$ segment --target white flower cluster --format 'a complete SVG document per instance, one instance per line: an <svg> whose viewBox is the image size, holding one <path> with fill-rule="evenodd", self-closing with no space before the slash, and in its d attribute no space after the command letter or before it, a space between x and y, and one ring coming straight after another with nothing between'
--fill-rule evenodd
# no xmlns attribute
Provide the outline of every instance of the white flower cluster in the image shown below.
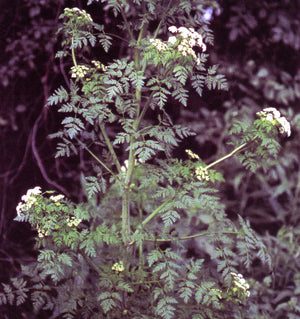
<svg viewBox="0 0 300 319"><path fill-rule="evenodd" d="M124 266L123 261L121 261L116 263L112 266L112 270L118 273L123 271L125 270Z"/></svg>
<svg viewBox="0 0 300 319"><path fill-rule="evenodd" d="M154 38L150 39L150 41L152 44L152 45L156 47L158 51L164 51L168 48L167 44L162 41L159 39L152 39Z"/></svg>
<svg viewBox="0 0 300 319"><path fill-rule="evenodd" d="M242 290L245 296L248 297L250 296L250 292L249 290L250 286L249 285L243 277L243 275L242 274L238 274L233 272L231 272L235 286L240 290Z"/></svg>
<svg viewBox="0 0 300 319"><path fill-rule="evenodd" d="M49 234L49 232L44 230L42 226L37 225L36 228L38 233L38 237L41 238L47 237Z"/></svg>
<svg viewBox="0 0 300 319"><path fill-rule="evenodd" d="M29 189L26 194L21 197L22 202L19 202L16 208L17 214L19 217L22 213L26 213L34 204L37 201L36 196L42 193L41 191L41 187L39 186L37 186L32 189Z"/></svg>
<svg viewBox="0 0 300 319"><path fill-rule="evenodd" d="M259 112L257 112L257 115L266 120L270 122L274 125L279 127L279 131L281 134L285 134L288 136L292 135L291 134L291 128L290 124L285 117L281 116L280 112L275 108L269 107L270 108L266 108Z"/></svg>
<svg viewBox="0 0 300 319"><path fill-rule="evenodd" d="M206 46L203 42L202 36L192 28L181 27L177 28L176 26L172 26L167 29L172 33L177 34L176 36L171 36L168 38L168 42L173 45L177 45L177 50L184 56L192 56L196 63L200 65L200 60L197 56L193 48L196 46L201 48L203 52L206 51ZM155 39L151 38L150 41L152 45L156 47L159 52L168 50L168 44L159 39Z"/></svg>
<svg viewBox="0 0 300 319"><path fill-rule="evenodd" d="M200 159L200 157L196 154L190 150L188 149L185 150L185 151L191 159L201 160Z"/></svg>
<svg viewBox="0 0 300 319"><path fill-rule="evenodd" d="M73 226L77 227L82 221L82 219L77 219L76 217L72 216L72 217L67 219L67 224L69 227L73 227Z"/></svg>
<svg viewBox="0 0 300 319"><path fill-rule="evenodd" d="M60 194L59 195L51 196L50 195L50 200L52 200L54 202L58 202L64 198L64 195Z"/></svg>
<svg viewBox="0 0 300 319"><path fill-rule="evenodd" d="M75 66L74 65L71 69L71 77L73 78L77 78L77 77L81 79L88 73L89 68L87 66L83 65L78 65L77 67Z"/></svg>
<svg viewBox="0 0 300 319"><path fill-rule="evenodd" d="M193 49L194 46L197 46L201 48L203 52L206 51L206 46L203 42L203 37L197 32L192 28L181 27L177 28L176 26L172 26L168 28L171 33L179 34L180 38L179 37L180 43L179 41L178 49L181 53L184 56L191 55L198 65L199 63L200 65L200 60L196 55L195 51ZM168 42L175 44L178 40L177 36L173 36L169 37Z"/></svg>
<svg viewBox="0 0 300 319"><path fill-rule="evenodd" d="M91 18L90 14L89 14L84 10L82 10L76 7L72 8L65 8L64 11L64 15L72 17L75 13L78 18L78 20L82 20L83 24L85 22L93 22L92 18Z"/></svg>
<svg viewBox="0 0 300 319"><path fill-rule="evenodd" d="M107 69L107 67L99 61L94 60L90 61L93 63L95 67L102 70L102 71L106 71Z"/></svg>
<svg viewBox="0 0 300 319"><path fill-rule="evenodd" d="M203 181L209 181L210 179L208 171L205 167L200 166L195 169L195 173L198 180Z"/></svg>

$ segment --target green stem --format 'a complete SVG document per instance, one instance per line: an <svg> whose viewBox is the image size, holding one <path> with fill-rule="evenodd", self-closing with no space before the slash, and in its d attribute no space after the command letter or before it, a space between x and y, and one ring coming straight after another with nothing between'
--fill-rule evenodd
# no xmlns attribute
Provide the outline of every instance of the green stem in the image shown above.
<svg viewBox="0 0 300 319"><path fill-rule="evenodd" d="M164 21L165 18L167 13L169 10L170 6L172 2L172 0L170 0L166 9L164 12L162 17L154 33L153 39L154 37L154 40L157 36L161 26Z"/></svg>
<svg viewBox="0 0 300 319"><path fill-rule="evenodd" d="M113 160L116 166L119 173L121 173L121 167L120 163L116 154L109 138L105 130L105 126L99 120L99 125L100 129L105 141L108 148L113 158Z"/></svg>
<svg viewBox="0 0 300 319"><path fill-rule="evenodd" d="M78 67L75 55L75 51L73 46L74 42L74 38L72 36L71 43L72 41L72 46L71 51L73 63L76 68Z"/></svg>
<svg viewBox="0 0 300 319"><path fill-rule="evenodd" d="M244 143L235 149L230 153L215 161L211 163L204 168L209 169L212 167L229 158L247 149L257 138L258 137L254 137L250 142Z"/></svg>
<svg viewBox="0 0 300 319"><path fill-rule="evenodd" d="M164 12L162 17L154 33L153 38L154 39L156 39L157 36L163 22L164 22L165 18L166 15L169 10L170 6L172 2L172 0L170 0L166 9ZM145 62L142 67L142 76L144 73L147 65Z"/></svg>
<svg viewBox="0 0 300 319"><path fill-rule="evenodd" d="M135 70L136 72L140 71L140 67L141 51L139 47L144 34L146 32L148 25L149 24L144 21L143 21L135 47L134 59L135 61ZM136 100L138 104L137 111L137 115L139 116L141 104L141 90L137 88L136 87L135 94ZM146 62L142 67L143 70L142 73L143 74L146 67Z"/></svg>
<svg viewBox="0 0 300 319"><path fill-rule="evenodd" d="M83 143L78 139L77 140L78 142L90 155L102 166L110 173L116 178L117 181L118 179L118 178L114 173L114 172L107 167L93 152Z"/></svg>
<svg viewBox="0 0 300 319"><path fill-rule="evenodd" d="M146 284L159 283L163 281L161 280L152 280L150 281L146 281L132 282L131 285L137 285Z"/></svg>
<svg viewBox="0 0 300 319"><path fill-rule="evenodd" d="M92 268L99 274L97 275L102 275L103 273L102 269L96 264L81 250L80 251L80 252L83 257L90 266Z"/></svg>
<svg viewBox="0 0 300 319"><path fill-rule="evenodd" d="M138 226L133 235L133 237L138 234L143 227L148 223L159 213L160 213L161 209L163 208L174 199L172 198L170 198L164 202L151 213L148 217L144 219L142 223ZM135 242L133 241L129 243L131 245Z"/></svg>
<svg viewBox="0 0 300 319"><path fill-rule="evenodd" d="M146 112L149 106L150 105L155 92L156 91L152 91L150 95L141 112L137 120L137 129Z"/></svg>
<svg viewBox="0 0 300 319"><path fill-rule="evenodd" d="M293 202L292 205L292 214L291 214L293 219L298 215L297 212L297 203L299 199L300 195L300 168L298 171L298 176L297 178L298 180L295 191L294 192L294 197L292 201Z"/></svg>
<svg viewBox="0 0 300 319"><path fill-rule="evenodd" d="M239 232L231 231L212 232L206 231L208 232L204 232L192 235L182 237L174 238L169 238L165 239L161 238L151 239L144 239L144 241L159 242L170 242L180 240L186 240L199 237L210 235L219 234L235 234L235 235L239 234Z"/></svg>
<svg viewBox="0 0 300 319"><path fill-rule="evenodd" d="M127 42L128 44L131 42L126 39L122 37L112 33L108 33L106 32L105 34L110 36L113 37L117 38L123 41L123 42Z"/></svg>
<svg viewBox="0 0 300 319"><path fill-rule="evenodd" d="M133 124L133 129L134 133L131 135L130 140L129 156L128 161L128 166L125 179L124 181L122 203L122 237L124 243L128 243L130 232L130 190L131 182L134 170L135 162L135 157L133 145L136 140L134 134L137 130L142 117L145 113L144 109L140 115L141 101L141 90L136 87L135 93L135 97L137 104L137 108L136 112L137 116ZM136 44L135 55L135 68L136 72L139 71L140 65L140 55L141 53L138 47L143 35L147 25L144 21ZM130 29L124 13L122 12L123 18L128 30ZM132 40L134 36L131 34Z"/></svg>
<svg viewBox="0 0 300 319"><path fill-rule="evenodd" d="M125 14L124 13L123 8L122 10L122 7L120 11L125 24L127 30L129 34L132 41L134 41L134 36L130 27L127 19Z"/></svg>
<svg viewBox="0 0 300 319"><path fill-rule="evenodd" d="M174 199L172 198L167 200L158 207L146 218L144 220L140 225L137 230L142 228L143 227L155 217L161 210L163 208Z"/></svg>
<svg viewBox="0 0 300 319"><path fill-rule="evenodd" d="M128 166L126 174L123 188L122 207L122 234L123 242L128 244L130 232L130 188L132 177L132 176L134 169L135 160L133 147L133 143L134 139L131 135L130 145L129 158L128 162Z"/></svg>
<svg viewBox="0 0 300 319"><path fill-rule="evenodd" d="M143 246L143 242L140 242L139 245L139 270L142 270L143 269L144 261L144 257Z"/></svg>
<svg viewBox="0 0 300 319"><path fill-rule="evenodd" d="M135 156L134 152L133 145L136 140L135 136L132 133L130 140L129 156L128 161L128 166L124 183L124 188L122 202L122 237L124 243L128 243L130 232L130 187L135 164ZM154 94L154 92L152 92L144 107L142 111L140 111L141 107L141 89L136 88L135 94L135 98L137 103L137 116L135 120L133 125L133 129L134 133L138 130L138 127L150 104ZM148 24L146 21L143 21L136 44L134 60L135 60L135 69L137 73L140 69L140 65L141 51L139 47L141 41L147 28ZM132 41L134 41L134 36L130 28L129 24L125 15L121 8L121 14ZM155 38L158 33L162 23L167 13L172 0L170 0L167 8L160 22L158 27L155 32ZM146 220L150 220L154 217L153 213L140 225L142 226L144 225ZM146 62L142 66L142 74L144 74L146 67Z"/></svg>

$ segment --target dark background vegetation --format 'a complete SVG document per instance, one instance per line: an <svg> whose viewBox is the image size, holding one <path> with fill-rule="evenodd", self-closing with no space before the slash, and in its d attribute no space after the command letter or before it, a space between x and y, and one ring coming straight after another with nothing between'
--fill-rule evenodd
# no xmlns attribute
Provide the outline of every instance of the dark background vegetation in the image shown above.
<svg viewBox="0 0 300 319"><path fill-rule="evenodd" d="M225 154L227 148L227 134L232 119L236 117L253 119L257 111L266 106L278 107L292 123L292 136L282 141L281 160L266 173L260 171L244 175L238 161L231 159L218 167L227 179L220 189L229 215L235 218L236 212L249 219L253 227L264 239L274 257L274 268L271 275L257 263L255 275L249 274L262 282L256 293L264 296L262 302L268 310L286 313L281 318L300 318L300 310L287 311L300 300L300 199L300 148L299 143L300 121L300 53L300 0L254 0L250 1L228 0L220 2L220 10L214 10L211 25L215 35L215 46L209 49L212 62L219 64L219 72L226 75L229 85L228 92L216 91L204 92L201 99L192 92L188 107L182 113L176 108L171 112L175 121L187 124L197 132L197 137L186 141L175 152L175 156L184 156L184 148L190 148L208 163ZM28 189L38 185L45 189L55 189L77 201L82 199L80 188L80 171L84 164L81 158L54 158L56 142L46 137L59 129L60 115L55 110L44 107L46 99L58 86L67 83L69 64L53 57L59 45L56 32L60 22L58 18L66 6L86 8L97 22L107 25L106 31L114 32L115 24L107 11L86 6L85 1L45 0L1 0L0 5L0 146L0 282L6 282L8 278L18 274L20 263L30 261L35 255L33 248L33 233L24 223L20 225L13 221L16 214L15 209L21 196ZM113 46L110 52L111 57L118 57L122 52L122 46ZM95 52L96 57L101 60L101 52ZM272 284L268 281L272 276Z"/></svg>

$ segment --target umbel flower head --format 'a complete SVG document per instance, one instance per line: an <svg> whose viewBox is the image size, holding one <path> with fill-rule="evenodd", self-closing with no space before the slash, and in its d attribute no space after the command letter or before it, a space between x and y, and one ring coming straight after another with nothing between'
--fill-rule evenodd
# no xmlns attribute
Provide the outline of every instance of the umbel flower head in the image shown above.
<svg viewBox="0 0 300 319"><path fill-rule="evenodd" d="M291 128L290 124L284 116L281 116L280 112L275 108L269 107L270 108L266 108L261 111L256 113L262 120L265 120L271 122L274 126L278 127L281 134L285 134L289 137L291 134Z"/></svg>
<svg viewBox="0 0 300 319"><path fill-rule="evenodd" d="M41 191L41 187L39 186L37 186L32 189L29 189L26 194L21 197L22 201L20 202L19 203L16 208L17 214L19 217L22 213L26 213L35 203L37 201L36 196L42 193Z"/></svg>
<svg viewBox="0 0 300 319"><path fill-rule="evenodd" d="M64 11L65 16L70 18L74 18L74 15L79 23L79 20L82 24L85 23L89 23L93 22L92 18L91 18L90 14L89 14L84 10L80 9L76 7L72 8L65 8Z"/></svg>
<svg viewBox="0 0 300 319"><path fill-rule="evenodd" d="M206 46L203 42L203 37L197 32L192 28L181 27L177 28L176 26L172 26L168 28L171 33L177 34L177 36L173 36L169 37L168 42L172 43L174 45L179 39L179 43L177 47L178 51L184 56L191 55L198 65L199 63L200 65L200 59L197 57L193 47L197 46L197 47L201 48L204 53L206 50Z"/></svg>
<svg viewBox="0 0 300 319"><path fill-rule="evenodd" d="M164 51L168 48L167 44L162 41L159 39L150 39L150 41L152 44L152 45L156 47L158 51Z"/></svg>
<svg viewBox="0 0 300 319"><path fill-rule="evenodd" d="M71 69L71 77L74 78L79 78L81 79L88 73L89 67L88 67L84 65L76 65L78 66L73 66Z"/></svg>
<svg viewBox="0 0 300 319"><path fill-rule="evenodd" d="M249 285L243 277L243 275L242 274L238 274L233 272L231 272L231 274L233 278L233 282L235 286L235 289L233 290L237 290L244 295L245 297L249 297L250 296L250 292L249 290L250 286Z"/></svg>
<svg viewBox="0 0 300 319"><path fill-rule="evenodd" d="M116 272L117 273L123 272L125 270L124 266L123 261L119 261L121 262L117 262L112 266L112 270Z"/></svg>
<svg viewBox="0 0 300 319"><path fill-rule="evenodd" d="M176 49L180 52L182 56L191 56L196 63L200 65L200 60L197 56L193 48L194 47L200 47L204 53L206 50L206 46L203 42L202 36L192 28L181 27L177 28L176 26L172 26L168 28L170 32L176 34L168 38L168 42L173 46L172 50ZM151 44L156 47L159 52L165 51L169 49L170 51L170 47L164 42L159 39L150 39Z"/></svg>

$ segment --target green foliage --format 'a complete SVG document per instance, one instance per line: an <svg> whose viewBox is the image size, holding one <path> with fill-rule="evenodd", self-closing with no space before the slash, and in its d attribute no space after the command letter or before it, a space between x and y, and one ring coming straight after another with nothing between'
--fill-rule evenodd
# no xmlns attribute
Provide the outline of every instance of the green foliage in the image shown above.
<svg viewBox="0 0 300 319"><path fill-rule="evenodd" d="M62 129L51 137L60 139L56 156L72 156L71 152L91 159L85 168L88 174L82 174L81 183L86 195L86 201L76 204L59 195L30 190L19 205L17 221L28 222L37 231L36 246L39 250L37 260L22 268L22 276L2 285L0 300L2 304L20 305L29 299L37 316L42 310L50 310L52 318L183 318L246 318L250 312L249 287L241 273L249 273L254 262L258 260L266 269L272 267L271 258L264 244L244 218L230 219L226 212L218 188L220 182L226 181L221 173L211 168L239 151L243 163L252 170L277 157L279 148L278 127L271 122L261 118L248 125L238 121L234 123L231 132L237 138L236 151L208 165L195 153L188 160L174 158L173 150L186 138L196 135L191 129L174 123L167 111L171 101L180 102L171 106L189 108L189 85L201 96L205 85L208 90L228 88L224 76L217 74L217 66L208 66L207 54L194 52L192 44L186 52L180 46L183 40L178 34L175 42L158 40L168 35L168 27L175 25L196 29L207 44L213 44L212 34L203 18L204 6L197 1L169 2L167 6L159 2L147 1L141 2L104 1L106 8L124 20L119 30L129 46L125 49L124 56L104 63L87 58L90 47L100 46L108 53L112 38L104 33L104 27L93 22L91 16L84 11L76 8L65 10L61 17L64 25L58 30L62 37L63 52L57 55L61 58L72 56L70 89L59 87L48 100L48 106L58 106L58 111L66 115L61 123ZM189 245L192 241L203 257L189 258ZM159 20L154 32L148 25ZM206 4L217 6L216 2L211 1Z"/></svg>

